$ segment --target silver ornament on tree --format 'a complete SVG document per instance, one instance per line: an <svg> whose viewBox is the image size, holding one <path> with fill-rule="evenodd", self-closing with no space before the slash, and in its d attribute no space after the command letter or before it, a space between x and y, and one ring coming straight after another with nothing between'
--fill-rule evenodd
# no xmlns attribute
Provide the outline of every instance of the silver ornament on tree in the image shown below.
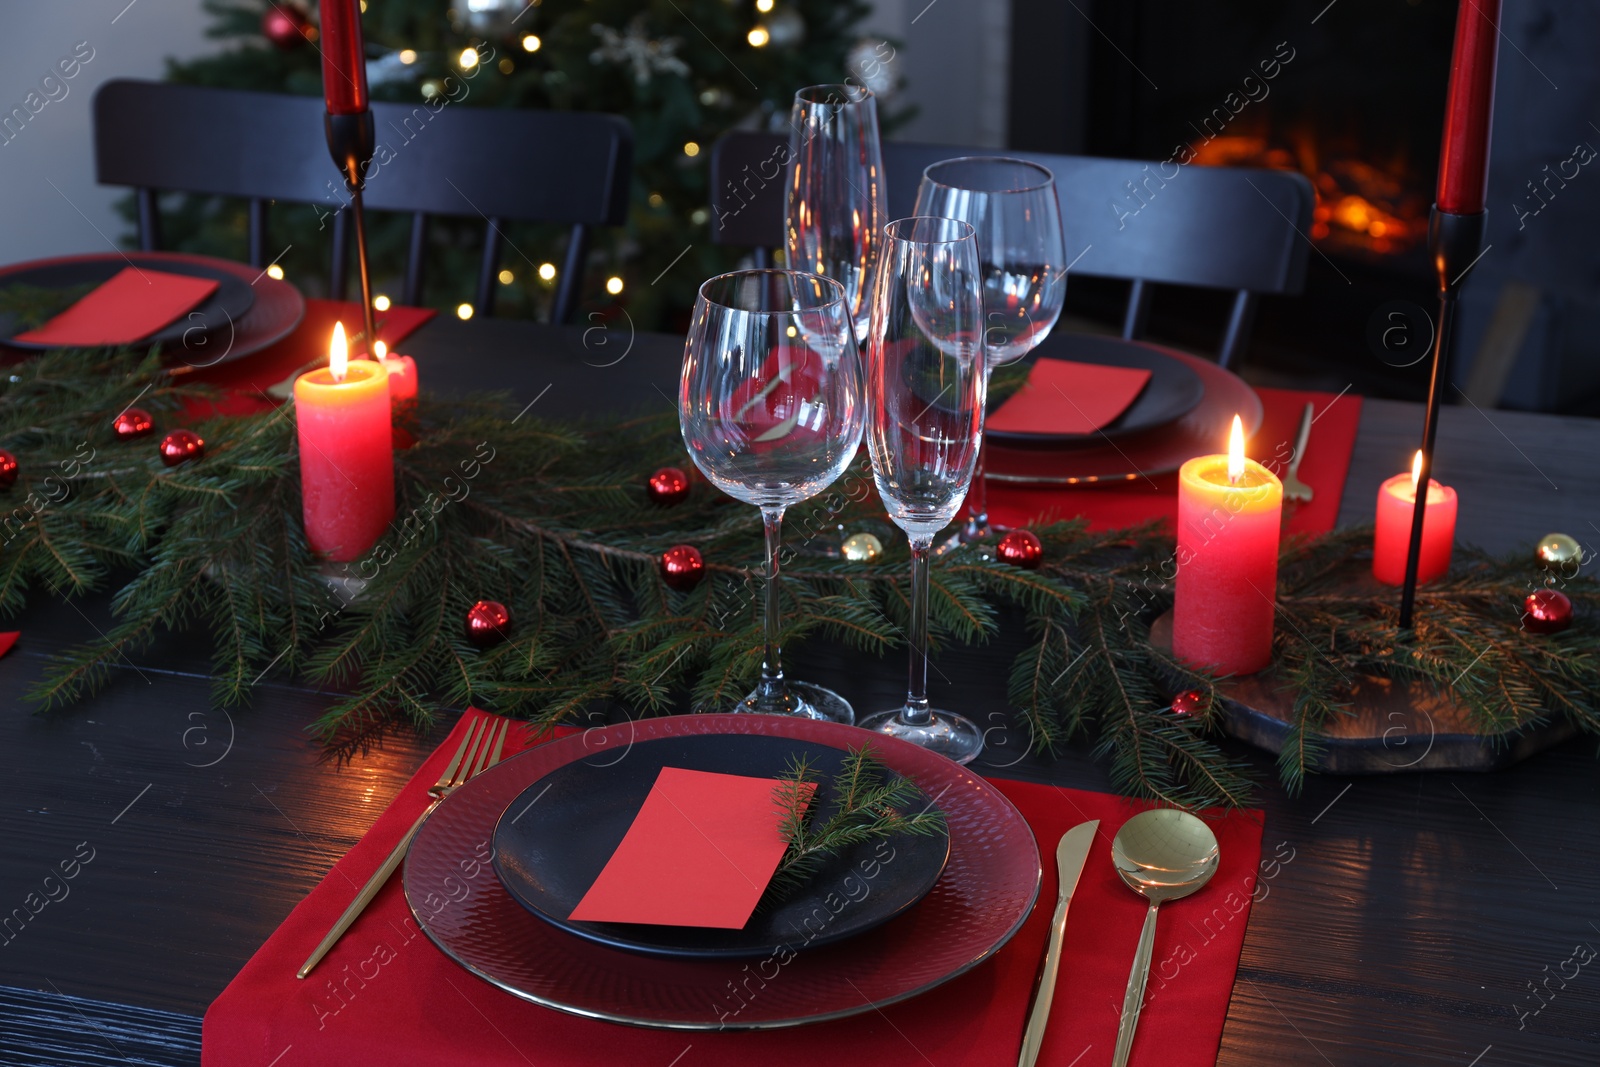
<svg viewBox="0 0 1600 1067"><path fill-rule="evenodd" d="M896 56L895 48L886 41L868 38L857 41L847 53L845 66L851 81L867 89L880 98L890 96L900 85L892 64Z"/></svg>
<svg viewBox="0 0 1600 1067"><path fill-rule="evenodd" d="M642 16L632 20L623 32L596 23L591 29L601 42L590 55L590 63L631 67L635 83L641 87L648 85L657 74L687 76L691 68L675 54L684 42L677 37L652 39L646 31L644 20Z"/></svg>
<svg viewBox="0 0 1600 1067"><path fill-rule="evenodd" d="M805 21L798 11L790 7L785 7L768 14L762 24L766 31L769 45L781 48L793 47L804 41L806 30Z"/></svg>

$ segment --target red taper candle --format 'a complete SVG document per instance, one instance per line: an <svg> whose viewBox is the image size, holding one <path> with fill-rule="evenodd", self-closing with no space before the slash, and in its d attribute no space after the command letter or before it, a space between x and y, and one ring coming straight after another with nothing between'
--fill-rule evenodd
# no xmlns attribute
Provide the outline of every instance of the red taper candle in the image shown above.
<svg viewBox="0 0 1600 1067"><path fill-rule="evenodd" d="M326 111L334 115L358 114L367 110L369 101L363 39L360 21L360 0L320 0L321 45Z"/></svg>
<svg viewBox="0 0 1600 1067"><path fill-rule="evenodd" d="M1485 203L1491 121L1499 35L1500 0L1461 0L1458 12L1445 120L1436 203L1439 211L1468 215L1483 212Z"/></svg>

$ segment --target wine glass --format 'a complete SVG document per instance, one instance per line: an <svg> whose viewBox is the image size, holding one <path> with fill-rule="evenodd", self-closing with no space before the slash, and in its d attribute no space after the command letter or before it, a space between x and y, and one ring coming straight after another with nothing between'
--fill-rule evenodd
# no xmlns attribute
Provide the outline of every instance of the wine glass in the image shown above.
<svg viewBox="0 0 1600 1067"><path fill-rule="evenodd" d="M982 750L982 733L968 718L930 706L927 696L928 565L934 536L957 516L972 478L980 444L987 379L979 256L972 225L955 219L915 217L889 223L868 338L868 439L876 485L890 518L909 535L912 565L909 642L911 647L908 691L904 706L868 716L860 726L917 743L965 764Z"/></svg>
<svg viewBox="0 0 1600 1067"><path fill-rule="evenodd" d="M790 141L787 167L786 248L787 266L832 278L843 284L857 337L865 337L885 219L882 155L874 94L859 85L832 84L806 87L796 92L790 115Z"/></svg>
<svg viewBox="0 0 1600 1067"><path fill-rule="evenodd" d="M1058 199L1051 170L1035 163L1007 157L961 157L927 166L917 190L916 214L961 219L975 228L982 275L987 362L990 369L1020 359L1046 338L1060 317L1065 295L1067 259ZM965 542L990 533L980 452L974 504L959 539Z"/></svg>
<svg viewBox="0 0 1600 1067"><path fill-rule="evenodd" d="M845 291L839 281L796 270L742 270L709 279L700 287L686 344L679 391L680 431L694 464L723 492L762 509L766 538L765 645L760 682L733 711L797 715L852 724L855 712L844 698L822 686L786 679L781 666L779 560L782 520L786 507L820 493L840 476L857 454L864 428L863 374Z"/></svg>

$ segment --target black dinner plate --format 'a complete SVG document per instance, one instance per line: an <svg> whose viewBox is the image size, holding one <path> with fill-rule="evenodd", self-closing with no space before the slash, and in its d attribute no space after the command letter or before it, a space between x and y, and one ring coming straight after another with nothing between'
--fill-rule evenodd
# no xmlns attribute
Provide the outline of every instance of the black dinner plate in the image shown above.
<svg viewBox="0 0 1600 1067"><path fill-rule="evenodd" d="M129 266L215 280L219 287L205 300L167 326L139 341L140 346L171 345L226 329L243 319L256 300L251 286L241 278L203 262L184 261L169 257L127 253L77 257L8 269L0 280L0 289L23 286L45 289L68 289L84 286L98 286ZM60 346L17 340L13 335L26 331L8 315L0 315L0 341L17 349L42 350Z"/></svg>
<svg viewBox="0 0 1600 1067"><path fill-rule="evenodd" d="M1038 359L1052 358L1053 349L1062 360L1148 370L1151 376L1142 391L1122 415L1099 431L1085 434L1020 432L985 429L986 437L1009 444L1061 446L1079 444L1094 444L1151 430L1174 422L1190 412L1199 404L1205 393L1204 383L1194 370L1168 355L1146 346L1116 338L1077 335L1067 338L1046 340L1038 352ZM1059 341L1070 340L1070 348L1064 350Z"/></svg>
<svg viewBox="0 0 1600 1067"><path fill-rule="evenodd" d="M821 781L814 803L815 817L825 817L836 805L830 781L848 753L825 745L775 736L730 734L675 737L646 741L562 766L530 784L504 811L494 831L494 866L510 896L547 922L590 941L652 955L681 958L736 958L768 955L783 946L810 948L860 934L904 912L929 892L943 871L949 852L949 835L898 835L885 841L866 842L831 859L801 887L757 910L745 927L737 930L638 924L574 922L567 918L615 852L664 766L776 779L788 770L792 756L804 755ZM924 798L914 802L918 811L929 802Z"/></svg>

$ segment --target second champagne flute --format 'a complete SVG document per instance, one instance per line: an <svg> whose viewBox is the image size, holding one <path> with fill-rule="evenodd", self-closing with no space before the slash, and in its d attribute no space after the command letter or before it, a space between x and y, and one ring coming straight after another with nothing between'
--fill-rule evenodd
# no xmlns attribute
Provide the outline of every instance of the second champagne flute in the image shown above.
<svg viewBox="0 0 1600 1067"><path fill-rule="evenodd" d="M876 486L890 517L908 535L912 560L909 639L911 650L907 698L902 707L868 716L860 726L917 743L963 764L982 750L982 731L964 716L931 707L927 696L928 568L933 537L956 517L968 491L979 449L987 384L979 258L972 225L951 218L917 217L890 222L874 301L868 345L868 437Z"/></svg>
<svg viewBox="0 0 1600 1067"><path fill-rule="evenodd" d="M723 492L762 509L766 536L765 649L759 684L733 711L796 715L852 723L855 715L847 700L825 687L786 679L781 666L779 564L782 518L788 506L818 494L837 479L856 456L864 429L862 371L845 289L835 280L797 271L751 269L714 277L701 286L685 348L679 395L680 429L693 463Z"/></svg>

